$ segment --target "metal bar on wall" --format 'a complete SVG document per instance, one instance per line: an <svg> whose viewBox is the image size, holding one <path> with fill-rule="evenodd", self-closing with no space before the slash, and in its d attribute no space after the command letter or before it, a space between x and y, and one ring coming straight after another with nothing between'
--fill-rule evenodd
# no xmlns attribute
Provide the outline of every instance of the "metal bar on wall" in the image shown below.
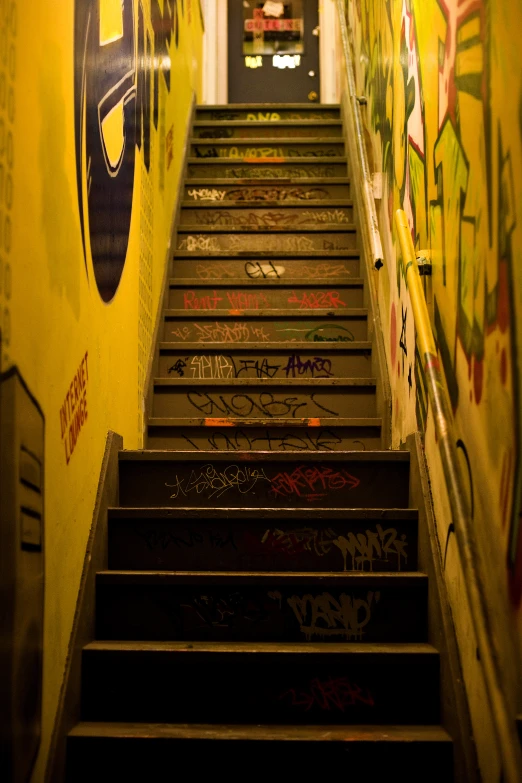
<svg viewBox="0 0 522 783"><path fill-rule="evenodd" d="M424 368L429 400L432 409L442 464L452 512L452 521L464 577L464 581L490 708L502 761L504 783L518 783L522 778L522 768L520 748L515 720L510 718L509 710L502 687L498 661L494 654L489 627L487 605L484 590L485 580L481 579L481 561L471 524L471 515L457 454L453 418L447 389L438 356L407 217L403 210L397 210L395 220L406 276L414 318L417 344Z"/></svg>

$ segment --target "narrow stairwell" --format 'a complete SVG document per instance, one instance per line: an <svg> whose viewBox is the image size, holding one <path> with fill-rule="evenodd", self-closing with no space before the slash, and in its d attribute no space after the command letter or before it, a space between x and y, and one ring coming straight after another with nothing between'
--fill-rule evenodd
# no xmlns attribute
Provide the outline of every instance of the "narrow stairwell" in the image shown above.
<svg viewBox="0 0 522 783"><path fill-rule="evenodd" d="M260 106L199 107L196 116L153 393L147 451L122 451L119 466L119 507L109 510L109 568L97 575L96 640L84 648L82 666L82 721L68 734L66 780L164 780L215 773L228 780L247 781L268 774L329 778L340 774L351 780L452 781L452 741L440 725L439 654L427 641L427 576L417 570L417 511L409 507L409 453L385 449L372 344L368 339L368 312L338 106ZM279 120L264 121L267 112L277 112Z"/></svg>

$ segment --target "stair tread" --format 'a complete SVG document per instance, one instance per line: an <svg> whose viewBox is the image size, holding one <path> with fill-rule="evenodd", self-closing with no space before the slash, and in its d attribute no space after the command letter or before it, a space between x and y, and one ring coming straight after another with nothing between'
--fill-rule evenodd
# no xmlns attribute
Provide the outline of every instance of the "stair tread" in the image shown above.
<svg viewBox="0 0 522 783"><path fill-rule="evenodd" d="M224 157L210 158L188 157L188 165L200 164L204 165L209 164L213 165L217 164L234 165L270 165L268 164L285 165L322 164L332 164L332 162L340 164L348 162L346 156L313 156L307 157L303 156L295 157L289 156L258 158L246 158ZM190 176L186 181L190 183Z"/></svg>
<svg viewBox="0 0 522 783"><path fill-rule="evenodd" d="M336 137L322 137L318 136L302 137L301 136L295 137L290 136L278 137L256 137L216 138L209 139L194 137L190 137L190 143L205 146L217 146L221 145L234 146L250 146L258 144L263 145L279 145L294 144L298 145L313 144L343 144L344 140L342 136ZM239 158L233 158L236 160L242 160Z"/></svg>
<svg viewBox="0 0 522 783"><path fill-rule="evenodd" d="M431 657L440 655L438 651L432 644L415 642L407 643L395 643L319 642L256 642L158 641L114 641L96 640L85 645L82 650L90 652L164 652L196 654L200 653L241 654L305 654L363 656L395 656L414 655Z"/></svg>
<svg viewBox="0 0 522 783"><path fill-rule="evenodd" d="M327 119L323 120L313 119L303 119L299 120L295 119L282 119L280 120L271 120L269 124L272 127L305 126L305 127L316 125L320 127L325 126L342 126L342 119ZM250 120L194 120L193 127L253 127L253 122ZM259 124L264 124L260 121L256 121L255 127Z"/></svg>
<svg viewBox="0 0 522 783"><path fill-rule="evenodd" d="M318 278L297 284L296 279L287 280L272 278L236 279L229 278L213 279L189 278L169 278L169 287L182 288L192 287L197 288L210 288L214 289L235 287L256 288L290 289L327 287L336 289L360 287L364 285L364 278L353 278L347 279Z"/></svg>
<svg viewBox="0 0 522 783"><path fill-rule="evenodd" d="M418 584L425 585L428 578L427 574L421 571L379 572L340 571L336 572L243 571L202 571L122 570L116 569L99 571L96 573L98 583L113 584L180 584L212 585L236 583L243 584L269 584L280 583L306 585L315 583L340 585L351 582L355 585L401 586Z"/></svg>
<svg viewBox="0 0 522 783"><path fill-rule="evenodd" d="M293 184L302 185L315 184L350 185L350 178L346 176L342 177L314 177L266 178L254 178L246 177L242 178L230 177L225 177L217 178L206 176L201 177L190 177L185 180L185 186L191 188L195 185L248 185L259 186L260 184L276 187L287 184ZM324 201L328 204L328 199Z"/></svg>
<svg viewBox="0 0 522 783"><path fill-rule="evenodd" d="M235 517L257 519L267 516L271 518L292 520L296 517L302 518L304 522L309 518L315 520L319 517L323 520L364 520L368 521L377 520L387 521L400 520L418 521L418 509L386 509L378 508L374 509L342 508L333 509L316 507L307 509L278 508L274 506L242 509L230 508L179 507L175 508L169 507L109 507L108 512L111 519L130 518L173 519L191 517L199 520L208 517L230 519Z"/></svg>
<svg viewBox="0 0 522 783"><path fill-rule="evenodd" d="M256 235L270 233L308 234L319 233L353 233L357 230L355 224L347 223L333 225L321 224L313 226L308 225L294 226L266 226L260 227L251 225L243 226L226 225L212 226L204 224L179 225L177 229L177 234L185 234L206 233L211 234L234 233L251 233Z"/></svg>
<svg viewBox="0 0 522 783"><path fill-rule="evenodd" d="M312 199L292 200L288 199L258 202L254 200L225 200L220 201L192 200L186 200L182 201L181 205L183 209L221 209L225 208L244 209L253 209L292 208L299 207L306 209L313 207L320 207L329 209L343 207L349 207L354 205L353 199L342 199L332 198L318 200Z"/></svg>
<svg viewBox="0 0 522 783"><path fill-rule="evenodd" d="M279 379L273 378L249 378L245 379L239 378L224 379L216 378L212 379L170 378L154 377L154 386L170 386L174 387L183 386L225 387L230 386L245 387L260 386L302 386L321 387L325 386L344 387L376 387L376 378L292 378L288 379L284 378Z"/></svg>
<svg viewBox="0 0 522 783"><path fill-rule="evenodd" d="M260 310L243 309L209 310L175 309L167 308L163 310L164 317L184 317L197 313L199 318L232 317L237 318L238 316L253 317L266 317L270 318L279 317L285 317L286 320L294 320L298 318L302 320L306 320L319 318L323 319L327 316L329 318L336 318L349 316L354 317L365 317L369 314L367 308L354 308L344 307L333 310L326 308L307 310L294 310L282 309Z"/></svg>
<svg viewBox="0 0 522 783"><path fill-rule="evenodd" d="M250 342L233 343L217 342L187 342L179 343L168 341L160 341L159 346L160 351L172 351L181 352L195 350L201 353L206 351L232 353L250 352L259 350L285 353L298 351L319 352L332 351L339 352L370 351L373 344L369 341L336 342L330 341L321 344L310 342Z"/></svg>
<svg viewBox="0 0 522 783"><path fill-rule="evenodd" d="M328 418L264 419L250 419L223 417L219 418L213 417L196 418L150 417L147 422L149 426L194 426L217 427L221 426L244 427L274 427L278 428L287 427L299 428L324 427L377 427L382 425L382 419L378 417L370 418Z"/></svg>
<svg viewBox="0 0 522 783"><path fill-rule="evenodd" d="M286 251L274 251L270 250L260 251L251 250L247 251L237 251L237 252L225 250L219 251L201 251L199 255L195 252L175 249L173 252L173 259L186 259L197 260L200 258L208 259L217 258L221 259L228 258L233 259L237 258L244 261L253 260L257 260L261 257L273 260L288 260L286 259L300 260L308 258L317 258L330 260L340 258L360 258L360 252L358 249L348 250L334 250L330 251L326 250Z"/></svg>
<svg viewBox="0 0 522 783"><path fill-rule="evenodd" d="M449 734L440 725L346 725L342 726L314 725L299 726L295 725L238 725L216 724L186 724L107 722L80 722L68 732L70 737L84 737L155 738L225 740L289 740L355 742L417 742L452 743Z"/></svg>
<svg viewBox="0 0 522 783"><path fill-rule="evenodd" d="M216 461L242 460L252 463L264 461L269 457L271 461L284 461L288 462L298 460L304 462L333 461L365 461L410 462L410 452L397 450L375 450L369 451L341 450L336 452L329 451L305 452L298 451L278 452L260 452L238 451L231 455L225 452L216 452L213 456ZM124 449L119 451L119 461L134 461L138 460L183 462L208 460L208 454L200 454L190 451L179 450L139 449Z"/></svg>

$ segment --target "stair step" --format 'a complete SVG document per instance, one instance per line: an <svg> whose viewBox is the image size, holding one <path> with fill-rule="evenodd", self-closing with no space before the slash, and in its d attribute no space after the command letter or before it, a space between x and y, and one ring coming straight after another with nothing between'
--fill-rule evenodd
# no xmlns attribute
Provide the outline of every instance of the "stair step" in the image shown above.
<svg viewBox="0 0 522 783"><path fill-rule="evenodd" d="M263 342L278 342L288 347L292 340L307 342L315 347L339 343L348 344L367 340L368 329L366 309L356 309L349 314L334 312L306 311L306 317L297 312L285 312L282 316L284 320L273 312L268 317L255 310L253 315L243 316L238 320L238 316L229 314L224 315L208 311L199 311L196 319L190 316L184 311L164 311L163 340L181 344L199 342L201 346L218 344L247 345Z"/></svg>
<svg viewBox="0 0 522 783"><path fill-rule="evenodd" d="M227 279L245 282L249 280L260 281L267 280L273 282L280 279L296 284L307 283L320 279L334 283L357 277L359 273L359 258L333 258L309 261L288 259L228 259L219 260L214 258L194 260L181 259L177 253L172 268L172 280L198 279L204 282L223 281Z"/></svg>
<svg viewBox="0 0 522 783"><path fill-rule="evenodd" d="M427 575L417 572L382 572L373 574L356 572L239 572L103 571L96 575L96 638L101 640L184 641L271 641L280 643L294 641L353 642L426 642Z"/></svg>
<svg viewBox="0 0 522 783"><path fill-rule="evenodd" d="M227 124L232 121L245 120L258 123L265 123L280 120L340 120L340 109L339 105L301 104L280 104L274 105L263 103L256 104L199 105L196 109L195 121L211 120L223 122Z"/></svg>
<svg viewBox="0 0 522 783"><path fill-rule="evenodd" d="M264 123L241 120L230 121L226 123L213 121L205 121L199 120L194 122L192 132L195 139L215 140L230 139L263 139L298 138L302 139L313 138L343 139L342 132L342 124L340 120L281 120Z"/></svg>
<svg viewBox="0 0 522 783"><path fill-rule="evenodd" d="M187 227L188 234L184 229L178 229L177 247L173 253L177 256L179 250L194 255L210 253L256 253L275 252L279 254L286 252L319 252L323 253L343 251L357 252L357 234L355 229L342 228L338 231L334 229L305 232L282 232L262 233L255 231L233 232L221 229L212 231L207 228Z"/></svg>
<svg viewBox="0 0 522 783"><path fill-rule="evenodd" d="M232 454L238 451L316 451L329 450L334 451L380 449L382 445L382 420L378 418L369 419L313 420L310 427L310 420L233 420L151 418L148 422L147 441L150 449L174 449L212 452L218 450Z"/></svg>
<svg viewBox="0 0 522 783"><path fill-rule="evenodd" d="M276 181L272 180L269 184L261 182L257 179L238 179L233 177L223 178L194 178L184 184L184 198L198 204L220 203L226 201L231 201L239 205L243 203L259 202L263 203L290 200L304 203L320 201L327 203L331 199L349 199L350 193L350 181L347 176L332 178L300 178L294 181L290 177L283 180Z"/></svg>
<svg viewBox="0 0 522 783"><path fill-rule="evenodd" d="M257 349L240 347L231 348L230 344L210 349L198 344L190 350L186 344L182 347L173 347L171 343L160 343L158 368L157 373L159 377L206 379L253 379L342 378L356 377L367 378L372 374L371 343L365 343L363 349L355 349L351 343L342 353L339 349L331 351L328 346L321 347L320 351L309 344L303 349L295 348L291 345L283 347L277 344L270 348L261 346Z"/></svg>
<svg viewBox="0 0 522 783"><path fill-rule="evenodd" d="M337 139L314 137L305 139L288 137L281 138L258 138L229 140L225 139L204 140L192 138L190 142L189 160L200 159L215 159L224 158L238 162L253 162L278 163L289 159L314 158L341 158L346 159L344 141L341 137Z"/></svg>
<svg viewBox="0 0 522 783"><path fill-rule="evenodd" d="M266 208L252 207L252 202L243 202L239 207L236 202L227 201L204 204L194 201L187 201L182 204L179 226L219 227L224 226L243 229L248 228L265 230L270 229L280 230L284 228L310 228L314 226L348 226L354 222L353 205L346 206L314 201L320 207L282 201L276 202Z"/></svg>
<svg viewBox="0 0 522 783"><path fill-rule="evenodd" d="M343 509L340 513L326 509L316 510L312 519L309 510L286 512L280 509L233 510L173 509L118 509L109 510L109 568L119 570L179 570L268 571L272 570L301 571L349 570L383 572L417 569L418 512L398 511L394 517L382 509L365 511Z"/></svg>
<svg viewBox="0 0 522 783"><path fill-rule="evenodd" d="M256 281L241 282L238 286L228 281L212 281L211 285L198 280L194 286L183 281L172 281L169 288L166 308L184 310L203 310L229 312L260 310L266 312L273 310L307 312L311 310L341 311L364 307L364 283L362 279L353 280L336 284L329 282L322 286L319 282L312 283L304 287L298 287L290 282L263 284Z"/></svg>
<svg viewBox="0 0 522 783"><path fill-rule="evenodd" d="M207 724L182 724L81 722L69 733L67 749L67 783L90 783L94 780L106 783L113 780L138 781L155 781L165 779L165 770L172 769L173 759L179 768L191 769L197 757L198 775L215 775L216 769L226 769L227 782L244 783L246 770L255 765L255 776L272 776L277 769L291 769L293 775L305 781L324 775L325 759L331 768L346 768L354 778L371 781L387 778L391 769L400 770L401 783L418 783L420 769L423 783L452 783L452 745L450 737L440 726L396 725L376 726L361 725L343 726L271 726Z"/></svg>
<svg viewBox="0 0 522 783"><path fill-rule="evenodd" d="M206 159L190 157L188 161L187 172L187 185L193 185L192 179L205 178L253 179L264 181L274 181L290 179L299 180L314 178L329 179L337 177L347 177L347 159L343 157L322 157L282 158L274 159L272 163L268 163L261 159L256 162L242 161L235 158L222 158Z"/></svg>
<svg viewBox="0 0 522 783"><path fill-rule="evenodd" d="M293 724L322 723L435 723L439 718L439 655L431 645L393 645L216 643L112 643L98 642L84 647L82 659L82 720L204 721Z"/></svg>
<svg viewBox="0 0 522 783"><path fill-rule="evenodd" d="M125 506L186 506L192 503L200 507L219 505L245 508L288 505L296 508L314 506L374 508L376 497L382 507L405 508L409 503L409 453L397 451L301 452L237 452L232 455L225 452L205 453L186 451L148 451L120 451L119 467L120 483L120 505Z"/></svg>

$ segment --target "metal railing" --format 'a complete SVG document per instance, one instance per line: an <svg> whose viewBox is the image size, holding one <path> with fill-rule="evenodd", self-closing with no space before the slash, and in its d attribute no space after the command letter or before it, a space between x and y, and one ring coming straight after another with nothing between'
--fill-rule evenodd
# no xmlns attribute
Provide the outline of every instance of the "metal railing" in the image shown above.
<svg viewBox="0 0 522 783"><path fill-rule="evenodd" d="M519 783L522 779L522 768L519 743L515 720L510 718L510 712L503 690L499 663L493 652L485 591L485 580L481 579L481 562L471 521L470 510L457 452L453 416L446 384L440 364L407 217L403 210L396 210L395 222L405 269L406 281L414 317L417 344L423 364L429 400L431 406L451 509L452 521L460 558L468 602L479 653L487 696L503 768L503 780L507 783Z"/></svg>
<svg viewBox="0 0 522 783"><path fill-rule="evenodd" d="M369 167L364 138L363 125L360 114L359 102L356 92L355 79L347 26L345 16L345 7L344 0L336 0L342 45L346 66L347 89L350 105L350 111L345 118L347 124L353 126L349 130L349 134L355 141L356 148L354 151L357 157L362 181L362 210L364 214L360 214L361 227L369 244L369 253L373 267L377 270L383 266L383 253L375 204L372 179Z"/></svg>

